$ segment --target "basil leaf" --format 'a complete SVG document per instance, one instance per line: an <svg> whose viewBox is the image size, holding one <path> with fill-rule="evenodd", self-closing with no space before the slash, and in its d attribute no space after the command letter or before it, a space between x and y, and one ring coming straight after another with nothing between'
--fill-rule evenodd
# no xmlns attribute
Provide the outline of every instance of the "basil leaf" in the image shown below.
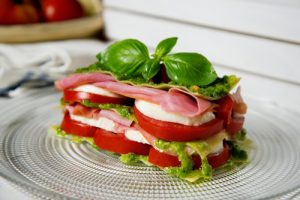
<svg viewBox="0 0 300 200"><path fill-rule="evenodd" d="M100 54L102 55L97 58L101 58L100 62L105 68L114 73L121 79L123 79L141 75L141 71L146 61L150 59L148 50L146 46L141 42L137 40L133 39L127 39L115 43L110 46L103 52Z"/></svg>
<svg viewBox="0 0 300 200"><path fill-rule="evenodd" d="M166 55L172 50L175 45L176 45L177 41L178 38L176 37L172 37L161 41L157 46L155 51L155 55L154 56L159 59L160 59Z"/></svg>
<svg viewBox="0 0 300 200"><path fill-rule="evenodd" d="M211 63L202 55L197 53L190 53L185 52L181 53L171 54L165 57L163 61L166 67L167 74L170 79L177 83L182 84L188 86L195 85L204 86L209 84L216 80L217 75L213 68Z"/></svg>
<svg viewBox="0 0 300 200"><path fill-rule="evenodd" d="M153 77L159 72L160 68L160 61L156 59L151 59L147 61L144 67L142 74L144 78L148 81L149 80Z"/></svg>

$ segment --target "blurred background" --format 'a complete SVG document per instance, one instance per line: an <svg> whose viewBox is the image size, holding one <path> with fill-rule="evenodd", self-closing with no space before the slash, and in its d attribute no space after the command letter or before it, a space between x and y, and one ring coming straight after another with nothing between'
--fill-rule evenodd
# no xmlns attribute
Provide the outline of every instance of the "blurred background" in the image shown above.
<svg viewBox="0 0 300 200"><path fill-rule="evenodd" d="M94 62L96 53L104 49L108 43L125 38L136 38L146 43L150 48L166 37L177 36L179 40L174 51L197 51L206 56L214 65L219 74L237 74L243 78L242 82L244 93L285 106L296 105L300 100L299 89L300 57L300 2L296 0L213 0L209 1L199 0L174 1L170 0L122 0L63 0L0 0L0 43L0 76L1 80L0 89L2 96L17 96L20 91L12 91L21 85L23 80L35 80L29 84L25 83L26 87L38 87L46 85L55 79L70 72L75 68L84 66ZM36 80L44 80L42 83Z"/></svg>
<svg viewBox="0 0 300 200"><path fill-rule="evenodd" d="M220 76L224 74L236 74L242 78L241 83L245 97L252 96L263 101L287 108L296 113L300 113L300 77L300 1L296 0L191 0L180 1L168 0L77 0L0 0L0 97L0 103L4 104L16 97L21 97L31 90L38 90L44 87L52 87L53 81L68 74L78 67L87 66L96 60L95 55L112 42L126 38L137 38L153 49L161 39L174 36L179 38L174 51L196 51L206 56L213 64ZM12 197L4 183L0 181L0 199L6 199L4 191ZM18 195L15 199L23 197Z"/></svg>

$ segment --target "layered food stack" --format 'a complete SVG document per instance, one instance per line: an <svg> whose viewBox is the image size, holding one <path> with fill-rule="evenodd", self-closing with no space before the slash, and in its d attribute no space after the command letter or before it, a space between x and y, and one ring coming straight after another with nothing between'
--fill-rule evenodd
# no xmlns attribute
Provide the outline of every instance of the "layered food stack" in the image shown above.
<svg viewBox="0 0 300 200"><path fill-rule="evenodd" d="M223 166L227 163L231 164L247 160L247 153L240 147L245 138L245 132L243 128L244 118L247 108L241 96L239 87L234 93L229 93L240 80L234 75L218 77L210 62L202 54L185 52L170 54L171 49L175 46L178 38L168 38L159 43L153 56L150 57L147 47L140 41L133 39L122 40L113 44L97 55L98 61L90 66L77 69L76 73L55 82L57 89L63 92L62 100L64 115L63 121L56 131L61 135L73 135L85 141L89 141L100 149L121 154L121 161L128 163L142 161L147 164L155 165L170 174L192 182L213 177L213 169Z"/></svg>

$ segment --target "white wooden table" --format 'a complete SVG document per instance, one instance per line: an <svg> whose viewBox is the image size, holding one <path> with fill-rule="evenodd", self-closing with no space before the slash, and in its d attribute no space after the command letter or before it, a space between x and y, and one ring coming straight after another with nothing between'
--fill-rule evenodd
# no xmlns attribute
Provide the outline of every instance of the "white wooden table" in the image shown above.
<svg viewBox="0 0 300 200"><path fill-rule="evenodd" d="M221 74L236 74L242 77L243 93L267 101L274 103L280 106L300 112L300 24L300 1L294 0L212 0L208 1L202 0L187 0L183 1L165 0L154 0L150 1L144 0L106 0L104 14L107 33L110 39L115 40L126 38L137 38L153 48L161 40L167 37L176 36L180 39L174 51L196 51L200 52L213 62L217 71ZM0 199L26 199L26 195L10 186L4 180L0 179ZM300 199L299 190L288 196ZM289 198L285 195L282 199Z"/></svg>

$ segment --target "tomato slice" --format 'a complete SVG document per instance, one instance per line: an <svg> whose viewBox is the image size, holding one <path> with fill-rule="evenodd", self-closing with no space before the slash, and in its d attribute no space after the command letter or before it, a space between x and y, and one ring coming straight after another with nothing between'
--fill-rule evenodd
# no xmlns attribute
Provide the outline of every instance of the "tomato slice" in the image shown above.
<svg viewBox="0 0 300 200"><path fill-rule="evenodd" d="M83 92L71 90L64 90L64 100L68 102L80 102L84 100L88 100L94 103L105 104L103 103L120 104L127 105L132 104L133 100L128 98L124 98L112 97L104 96L96 94L89 93L87 92Z"/></svg>
<svg viewBox="0 0 300 200"><path fill-rule="evenodd" d="M128 140L125 136L125 134L116 134L112 132L101 129L98 128L95 133L94 137L94 141L96 145L102 149L121 154L125 154L132 153L143 155L148 155L151 146L146 144L140 143L134 141Z"/></svg>
<svg viewBox="0 0 300 200"><path fill-rule="evenodd" d="M177 156L173 156L165 153L160 152L154 148L150 148L149 156L148 161L153 164L160 167L177 167L181 164ZM224 146L223 151L217 154L209 154L207 158L209 163L212 167L213 168L217 168L225 164L230 157L230 150L227 144L224 144ZM192 156L192 158L194 162L194 168L197 169L201 166L201 160L199 156Z"/></svg>
<svg viewBox="0 0 300 200"><path fill-rule="evenodd" d="M149 154L149 156L148 161L153 164L160 167L176 167L180 166L181 162L179 161L177 156L170 155L165 153L163 153L159 151L154 148L151 148Z"/></svg>
<svg viewBox="0 0 300 200"><path fill-rule="evenodd" d="M242 117L232 117L230 123L227 125L226 130L226 131L232 135L236 134L239 131L243 128L244 120L246 118Z"/></svg>
<svg viewBox="0 0 300 200"><path fill-rule="evenodd" d="M176 123L168 122L163 121L154 119L144 115L134 106L134 112L140 127L150 134L158 138L163 139L169 141L189 141L205 139L219 132L223 129L223 119L215 119L208 122L199 126L189 126Z"/></svg>
<svg viewBox="0 0 300 200"><path fill-rule="evenodd" d="M80 122L72 120L68 112L65 112L64 118L62 122L61 127L64 131L70 134L71 134L84 137L93 137L94 134L96 130L96 128L89 125L84 124Z"/></svg>
<svg viewBox="0 0 300 200"><path fill-rule="evenodd" d="M233 106L234 106L234 102L231 96L229 95L228 95L224 97L217 102L219 106L216 108L217 112L216 114L217 118L223 119L224 121L224 126L225 126L230 123L231 118L232 114Z"/></svg>

